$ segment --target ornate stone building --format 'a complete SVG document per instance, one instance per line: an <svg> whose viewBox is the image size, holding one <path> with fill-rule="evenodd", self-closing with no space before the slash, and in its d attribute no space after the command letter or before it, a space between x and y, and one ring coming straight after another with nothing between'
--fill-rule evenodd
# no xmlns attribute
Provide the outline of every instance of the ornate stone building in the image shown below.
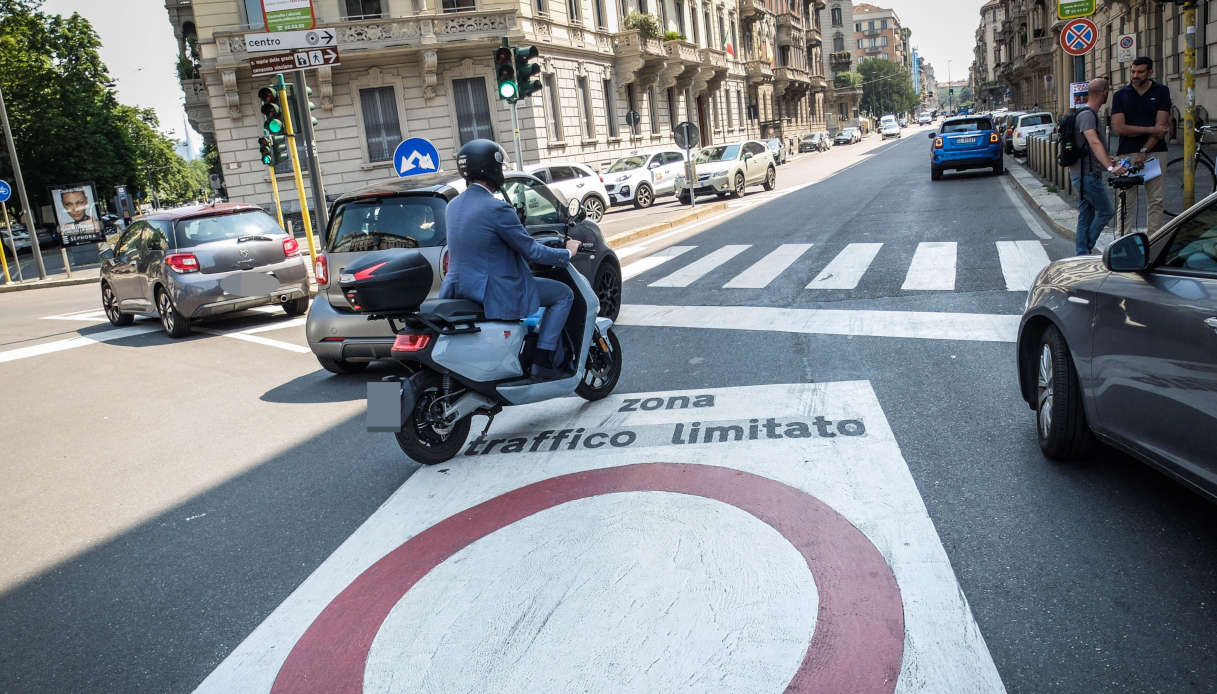
<svg viewBox="0 0 1217 694"><path fill-rule="evenodd" d="M849 0L829 0L820 11L821 25L825 30L824 38L825 48L823 52L824 70L829 89L827 123L829 130L834 133L842 127L861 124L859 109L863 92L861 87L836 85L837 75L849 75L855 66L856 43L854 37L853 3Z"/></svg>

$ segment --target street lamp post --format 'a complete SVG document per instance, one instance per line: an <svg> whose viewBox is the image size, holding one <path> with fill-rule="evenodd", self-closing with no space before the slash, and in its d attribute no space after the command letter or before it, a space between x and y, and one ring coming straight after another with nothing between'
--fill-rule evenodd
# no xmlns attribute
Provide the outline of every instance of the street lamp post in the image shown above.
<svg viewBox="0 0 1217 694"><path fill-rule="evenodd" d="M953 113L953 91L951 73L951 60L948 58L948 111Z"/></svg>

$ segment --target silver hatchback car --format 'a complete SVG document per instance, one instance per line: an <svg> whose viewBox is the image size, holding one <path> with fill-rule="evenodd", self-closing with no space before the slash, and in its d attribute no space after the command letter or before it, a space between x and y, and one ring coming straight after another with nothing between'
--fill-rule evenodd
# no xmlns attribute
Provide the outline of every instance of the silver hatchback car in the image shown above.
<svg viewBox="0 0 1217 694"><path fill-rule="evenodd" d="M188 207L140 217L119 235L113 246L100 250L102 305L110 322L117 326L130 325L135 315L157 315L169 337L182 337L189 334L193 320L279 303L289 315L302 315L308 310L309 296L307 269L297 241L286 233L267 212L254 205L231 203Z"/></svg>

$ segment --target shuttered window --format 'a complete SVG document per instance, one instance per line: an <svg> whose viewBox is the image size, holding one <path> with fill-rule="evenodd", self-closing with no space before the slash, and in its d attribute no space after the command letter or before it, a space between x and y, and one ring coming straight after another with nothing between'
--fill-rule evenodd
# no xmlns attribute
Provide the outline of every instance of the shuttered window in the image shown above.
<svg viewBox="0 0 1217 694"><path fill-rule="evenodd" d="M398 144L402 141L398 111L393 87L378 87L359 90L369 162L389 161Z"/></svg>
<svg viewBox="0 0 1217 694"><path fill-rule="evenodd" d="M460 137L462 145L474 139L494 139L490 113L486 92L484 77L453 80L453 91Z"/></svg>

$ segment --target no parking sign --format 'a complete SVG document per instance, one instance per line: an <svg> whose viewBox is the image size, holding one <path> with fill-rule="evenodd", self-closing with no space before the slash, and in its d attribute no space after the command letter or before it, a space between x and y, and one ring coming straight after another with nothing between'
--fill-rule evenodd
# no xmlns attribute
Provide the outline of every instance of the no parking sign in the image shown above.
<svg viewBox="0 0 1217 694"><path fill-rule="evenodd" d="M1126 34L1120 36L1118 40L1118 60L1123 63L1131 62L1136 57L1137 47L1137 39L1135 34Z"/></svg>

